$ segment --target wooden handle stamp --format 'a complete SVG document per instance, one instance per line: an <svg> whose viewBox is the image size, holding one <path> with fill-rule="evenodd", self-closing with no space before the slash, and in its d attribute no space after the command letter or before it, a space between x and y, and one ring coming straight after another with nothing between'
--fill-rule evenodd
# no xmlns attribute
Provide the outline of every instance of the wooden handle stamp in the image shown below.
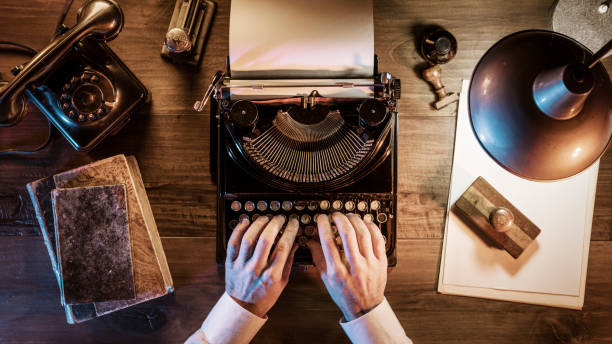
<svg viewBox="0 0 612 344"><path fill-rule="evenodd" d="M455 203L452 210L469 228L494 245L505 250L514 258L518 258L540 233L542 231L497 191L483 177L478 177L474 182Z"/></svg>

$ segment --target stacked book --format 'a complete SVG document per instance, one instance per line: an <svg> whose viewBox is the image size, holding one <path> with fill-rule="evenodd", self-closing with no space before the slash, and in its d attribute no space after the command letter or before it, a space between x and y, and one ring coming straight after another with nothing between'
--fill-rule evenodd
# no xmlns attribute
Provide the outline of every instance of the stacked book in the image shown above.
<svg viewBox="0 0 612 344"><path fill-rule="evenodd" d="M67 322L72 324L81 322L163 296L173 291L173 283L159 235L136 160L132 157L119 155L29 183L27 186L59 286L61 302L65 310Z"/></svg>

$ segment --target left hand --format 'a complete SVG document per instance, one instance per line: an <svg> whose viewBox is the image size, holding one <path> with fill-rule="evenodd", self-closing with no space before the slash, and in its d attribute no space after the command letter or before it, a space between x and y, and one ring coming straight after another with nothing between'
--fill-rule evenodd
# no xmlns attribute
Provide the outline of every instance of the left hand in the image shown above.
<svg viewBox="0 0 612 344"><path fill-rule="evenodd" d="M270 252L275 240L285 221L285 216L278 215L270 220L265 216L261 216L249 226L249 220L241 221L235 228L228 242L225 269L226 292L240 305L254 314L263 318L275 303L288 282L294 255L298 246L295 242L299 224L296 219L290 219L271 256Z"/></svg>

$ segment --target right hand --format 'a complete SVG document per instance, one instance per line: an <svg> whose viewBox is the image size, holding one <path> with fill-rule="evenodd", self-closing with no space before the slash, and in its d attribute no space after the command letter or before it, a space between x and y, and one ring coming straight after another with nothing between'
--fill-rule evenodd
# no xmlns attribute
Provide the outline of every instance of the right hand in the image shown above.
<svg viewBox="0 0 612 344"><path fill-rule="evenodd" d="M335 242L328 216L318 216L317 221L320 244L312 240L308 241L307 244L312 254L313 260L328 291L333 300L339 307L347 321L354 320L380 304L383 300L387 276L387 260L384 239L380 229L373 222L365 222L356 214L345 215L336 211L332 216L342 240L345 256L342 256Z"/></svg>

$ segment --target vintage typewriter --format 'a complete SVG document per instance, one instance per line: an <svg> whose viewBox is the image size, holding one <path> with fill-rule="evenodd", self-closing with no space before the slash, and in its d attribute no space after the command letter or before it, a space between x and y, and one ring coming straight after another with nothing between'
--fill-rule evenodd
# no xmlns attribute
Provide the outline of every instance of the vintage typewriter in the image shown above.
<svg viewBox="0 0 612 344"><path fill-rule="evenodd" d="M277 214L298 218L300 225L297 241L299 246L294 259L297 263L312 264L310 252L304 243L310 238L317 239L316 214L336 212L355 213L378 224L385 238L389 265L395 265L396 228L397 140L397 102L400 97L400 80L384 72L378 73L376 56L372 54L373 72L369 78L308 78L309 71L300 72L302 78L290 78L275 79L274 77L253 79L250 75L232 70L228 59L225 72L217 72L203 100L195 104L196 110L202 110L206 99L211 98L211 170L218 184L217 217L217 262L224 262L227 241L233 229L243 217L253 221L261 216L271 217ZM235 10L232 3L232 17Z"/></svg>

